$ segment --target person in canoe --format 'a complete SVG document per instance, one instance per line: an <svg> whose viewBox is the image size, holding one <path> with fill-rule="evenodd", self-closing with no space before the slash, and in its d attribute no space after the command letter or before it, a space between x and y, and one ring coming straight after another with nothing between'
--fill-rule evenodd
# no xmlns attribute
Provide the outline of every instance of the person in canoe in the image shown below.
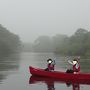
<svg viewBox="0 0 90 90"><path fill-rule="evenodd" d="M47 62L48 62L47 69L46 67L45 71L54 71L55 63L56 62L51 59L48 59Z"/></svg>
<svg viewBox="0 0 90 90"><path fill-rule="evenodd" d="M80 72L80 68L79 59L81 58L77 57L79 58L76 58L72 61L70 61L68 60L69 63L73 65L73 70L70 72L73 72L75 75L75 73L79 73Z"/></svg>

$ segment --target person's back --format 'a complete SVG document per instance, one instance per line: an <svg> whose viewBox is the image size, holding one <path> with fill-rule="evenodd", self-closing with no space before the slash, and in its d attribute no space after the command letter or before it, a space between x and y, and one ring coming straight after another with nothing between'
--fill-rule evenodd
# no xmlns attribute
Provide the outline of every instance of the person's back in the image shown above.
<svg viewBox="0 0 90 90"><path fill-rule="evenodd" d="M55 61L51 60L53 59L48 59L47 62L48 62L47 69L49 71L54 71Z"/></svg>
<svg viewBox="0 0 90 90"><path fill-rule="evenodd" d="M49 71L55 70L54 69L54 65L51 63L49 63L48 66Z"/></svg>
<svg viewBox="0 0 90 90"><path fill-rule="evenodd" d="M80 72L80 65L77 59L75 59L71 62L72 61L68 61L69 63L73 65L73 73L76 73Z"/></svg>
<svg viewBox="0 0 90 90"><path fill-rule="evenodd" d="M78 61L76 60L73 60L77 62L73 65L73 71L76 72L80 72L80 65Z"/></svg>

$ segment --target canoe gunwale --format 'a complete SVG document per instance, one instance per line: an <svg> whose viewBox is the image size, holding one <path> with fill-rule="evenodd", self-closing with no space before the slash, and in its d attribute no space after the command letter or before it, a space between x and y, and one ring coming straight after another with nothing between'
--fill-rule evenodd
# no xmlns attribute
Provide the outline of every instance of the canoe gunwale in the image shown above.
<svg viewBox="0 0 90 90"><path fill-rule="evenodd" d="M69 79L74 80L90 80L90 73L85 73L87 74L83 73L75 74L62 72L56 71L52 72L54 71L44 71L44 69L35 68L31 66L29 68L31 74L33 75L45 77L55 78L62 79L66 79L71 80Z"/></svg>

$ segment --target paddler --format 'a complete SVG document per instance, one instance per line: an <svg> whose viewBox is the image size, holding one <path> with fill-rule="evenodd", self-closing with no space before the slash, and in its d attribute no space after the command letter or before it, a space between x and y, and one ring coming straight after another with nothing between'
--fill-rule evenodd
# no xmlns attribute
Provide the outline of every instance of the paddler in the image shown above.
<svg viewBox="0 0 90 90"><path fill-rule="evenodd" d="M78 58L80 57L76 58L72 61L68 61L69 63L73 65L73 73L75 74L80 72L80 65L78 60L81 58Z"/></svg>
<svg viewBox="0 0 90 90"><path fill-rule="evenodd" d="M48 59L47 61L48 63L47 68L44 70L49 71L54 71L55 63L56 62L51 59Z"/></svg>

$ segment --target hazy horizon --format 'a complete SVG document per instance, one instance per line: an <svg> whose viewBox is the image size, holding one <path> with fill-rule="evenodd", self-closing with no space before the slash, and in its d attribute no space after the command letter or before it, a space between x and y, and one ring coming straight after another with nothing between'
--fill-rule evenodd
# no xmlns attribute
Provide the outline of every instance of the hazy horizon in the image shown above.
<svg viewBox="0 0 90 90"><path fill-rule="evenodd" d="M90 13L89 11L90 7L89 2L90 4L90 0L55 0L2 0L4 1L0 1L0 24L1 24L7 28L9 30L14 33L18 34L23 42L33 42L38 36L43 35L54 36L56 34L62 34L71 35L79 28L83 28L90 31Z"/></svg>

